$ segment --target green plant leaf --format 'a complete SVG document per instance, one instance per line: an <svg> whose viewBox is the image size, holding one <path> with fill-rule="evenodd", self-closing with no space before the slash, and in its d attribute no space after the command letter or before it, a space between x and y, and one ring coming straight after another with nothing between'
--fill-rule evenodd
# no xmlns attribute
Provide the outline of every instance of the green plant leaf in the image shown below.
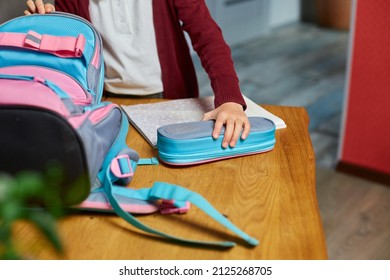
<svg viewBox="0 0 390 280"><path fill-rule="evenodd" d="M63 248L62 243L57 233L57 224L55 219L49 214L43 210L40 211L38 210L34 211L30 211L28 219L34 223L41 232L51 243L58 252L63 252Z"/></svg>

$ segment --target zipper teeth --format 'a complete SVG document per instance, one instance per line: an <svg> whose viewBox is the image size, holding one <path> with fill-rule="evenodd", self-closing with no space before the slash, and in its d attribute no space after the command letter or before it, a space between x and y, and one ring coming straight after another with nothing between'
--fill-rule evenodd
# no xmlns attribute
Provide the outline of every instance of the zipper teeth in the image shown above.
<svg viewBox="0 0 390 280"><path fill-rule="evenodd" d="M39 108L39 110L45 110L52 113L65 118L70 117L68 116L72 113L71 112L64 103L64 107L67 109L65 111L61 110L57 110L52 108L45 107L41 104L33 104L33 105L27 102L28 103L14 105L10 104L10 106L14 106L26 108L32 108L34 109ZM52 95L57 97L57 98L61 99L64 97L61 97L60 93L50 86L48 84L39 82L34 80L34 77L30 77L26 76L22 77L19 77L15 75L12 75L14 80L15 80L34 83L39 84L37 85L45 87L52 93L48 95ZM0 77L0 79L3 79L3 77Z"/></svg>
<svg viewBox="0 0 390 280"><path fill-rule="evenodd" d="M60 98L68 97L66 96L61 96L62 93L66 94L66 92L65 92L60 89L61 91L58 90L49 84L45 82L36 81L34 76L20 75L11 75L5 74L9 76L10 77L2 77L0 74L0 79L4 79L22 81L36 83L50 89L50 91L57 95Z"/></svg>
<svg viewBox="0 0 390 280"><path fill-rule="evenodd" d="M246 149L240 149L236 151L235 152L233 148L231 153L223 151L219 151L215 153L212 153L212 151L204 151L208 153L200 155L199 153L195 154L180 154L178 155L170 154L159 151L160 156L161 156L165 159L170 160L174 160L181 161L179 160L192 161L190 160L196 161L194 160L199 161L206 160L212 158L219 158L233 156L243 154L241 155L253 153L257 153L270 150L273 146L275 142L276 141L268 140L268 141L264 143L260 146L265 147L260 150L253 150L253 146L245 148Z"/></svg>
<svg viewBox="0 0 390 280"><path fill-rule="evenodd" d="M1 70L1 68L5 69L10 68L24 67L28 67L39 68L48 70L59 73L66 76L70 78L75 82L77 83L77 84L84 93L87 100L90 100L88 101L82 102L82 100L74 98L71 99L74 100L83 104L89 104L91 100L92 102L92 97L90 93L81 85L81 83L72 76L65 72L55 69L49 67L32 65L17 65L19 66L14 66L0 67ZM59 85L56 82L57 86Z"/></svg>
<svg viewBox="0 0 390 280"><path fill-rule="evenodd" d="M92 96L91 95L81 84L81 83L72 76L65 72L61 71L57 69L52 68L38 65L20 65L16 66L9 66L2 68L5 69L9 67L30 67L46 69L55 72L57 72L70 78L75 82L76 82L78 86L82 89L85 95L85 96L88 100L92 100ZM50 80L49 78L48 80ZM77 98L76 100L78 100Z"/></svg>
<svg viewBox="0 0 390 280"><path fill-rule="evenodd" d="M159 133L158 132L158 137L162 139L163 142L167 142L169 144L175 144L179 142L183 142L196 144L197 143L193 143L209 137L204 137L189 139L175 139L169 138ZM263 136L266 141L270 141L269 140L274 138L274 130L270 130L268 131L260 132L264 134ZM270 134L272 135L267 135Z"/></svg>
<svg viewBox="0 0 390 280"><path fill-rule="evenodd" d="M49 14L42 14L38 16L50 16L53 14L57 14L67 18L69 18L77 20L87 25L91 30L94 35L95 46L93 55L92 55L90 63L92 65L98 70L100 69L100 71L98 71L98 75L101 76L101 71L103 71L101 65L102 60L99 59L99 54L102 49L102 43L100 35L97 32L91 23L79 16L62 12L53 12ZM24 16L22 16L8 20L0 25L0 27L4 26L9 23L12 22L17 19L22 17ZM30 15L30 16L34 16L35 15Z"/></svg>

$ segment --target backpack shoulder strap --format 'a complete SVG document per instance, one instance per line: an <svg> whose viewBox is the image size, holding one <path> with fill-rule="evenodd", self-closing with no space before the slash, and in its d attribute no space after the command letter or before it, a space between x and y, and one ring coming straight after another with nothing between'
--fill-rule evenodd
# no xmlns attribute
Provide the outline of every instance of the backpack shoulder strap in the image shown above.
<svg viewBox="0 0 390 280"><path fill-rule="evenodd" d="M235 233L249 244L256 247L259 243L255 238L251 237L237 227L220 213L205 199L197 193L176 185L160 182L155 182L151 188L146 188L130 191L132 197L149 201L155 201L161 199L167 201L176 201L178 207L188 201L198 207L212 218L227 228ZM103 182L103 189L114 211L121 217L134 226L146 232L181 242L202 245L211 245L225 247L232 247L236 245L234 242L226 241L217 242L207 241L202 241L182 238L159 231L148 226L142 223L129 213L123 210L113 194L113 189L114 183L117 179L117 173L121 170L127 172L131 166L121 166L117 169L117 163L115 163L116 170L112 172L111 165L105 170L105 178ZM125 164L129 161L120 161L120 164Z"/></svg>

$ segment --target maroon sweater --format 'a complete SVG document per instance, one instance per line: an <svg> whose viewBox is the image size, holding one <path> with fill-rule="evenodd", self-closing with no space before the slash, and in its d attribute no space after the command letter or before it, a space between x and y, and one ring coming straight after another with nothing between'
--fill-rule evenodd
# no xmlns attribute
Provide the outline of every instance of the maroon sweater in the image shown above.
<svg viewBox="0 0 390 280"><path fill-rule="evenodd" d="M189 34L194 49L199 56L202 64L209 76L215 96L215 108L226 102L235 102L247 107L240 91L238 78L234 68L230 49L224 40L220 28L211 17L204 0L153 0L153 18L155 29L158 54L161 66L164 98L173 99L199 96L196 74L185 36L183 30ZM55 0L56 10L76 14L90 21L89 8L89 0Z"/></svg>

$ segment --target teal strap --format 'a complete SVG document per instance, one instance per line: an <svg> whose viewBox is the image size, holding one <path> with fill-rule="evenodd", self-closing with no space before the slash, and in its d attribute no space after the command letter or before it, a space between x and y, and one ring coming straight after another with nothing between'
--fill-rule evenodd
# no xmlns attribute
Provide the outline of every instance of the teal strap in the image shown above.
<svg viewBox="0 0 390 280"><path fill-rule="evenodd" d="M153 158L140 158L138 162L138 165L158 165L159 163L156 157L151 157Z"/></svg>
<svg viewBox="0 0 390 280"><path fill-rule="evenodd" d="M121 114L121 126L119 132L119 133L116 138L115 141L109 150L102 164L102 167L98 174L98 179L101 183L102 182L104 181L106 169L109 168L111 163L112 159L116 157L121 150L125 147L126 147L126 139L129 129L129 125L127 119L122 110L120 110ZM136 167L136 162L133 167L134 171Z"/></svg>
<svg viewBox="0 0 390 280"><path fill-rule="evenodd" d="M103 184L103 188L108 199L114 211L122 218L132 225L146 232L164 237L170 239L182 242L194 244L209 245L214 245L224 247L231 247L235 246L235 242L213 242L201 241L186 239L167 234L154 229L142 223L129 213L123 210L113 195L112 190L112 184L110 178L111 176L109 167L106 171L107 178Z"/></svg>
<svg viewBox="0 0 390 280"><path fill-rule="evenodd" d="M221 224L235 233L251 245L254 246L258 245L260 243L255 238L251 237L241 230L231 222L219 212L205 199L199 194L188 190L188 189L175 185L162 182L155 182L153 186L150 190L150 198L155 199L165 199L167 200L172 199L182 201L188 201L195 205L203 211L212 218Z"/></svg>
<svg viewBox="0 0 390 280"><path fill-rule="evenodd" d="M189 201L198 207L211 217L238 235L251 245L255 246L259 244L257 240L249 236L238 228L221 214L208 202L201 196L182 187L175 185L160 182L156 182L152 188L145 188L133 191L131 195L132 197L150 201L159 199L183 201ZM123 210L117 201L113 194L113 185L112 181L114 179L109 167L106 170L106 177L103 183L103 189L114 211L121 217L134 226L146 232L174 240L187 243L205 245L211 245L225 247L232 247L236 245L234 242L227 241L217 242L186 239L168 234L154 229L140 222L129 213Z"/></svg>

